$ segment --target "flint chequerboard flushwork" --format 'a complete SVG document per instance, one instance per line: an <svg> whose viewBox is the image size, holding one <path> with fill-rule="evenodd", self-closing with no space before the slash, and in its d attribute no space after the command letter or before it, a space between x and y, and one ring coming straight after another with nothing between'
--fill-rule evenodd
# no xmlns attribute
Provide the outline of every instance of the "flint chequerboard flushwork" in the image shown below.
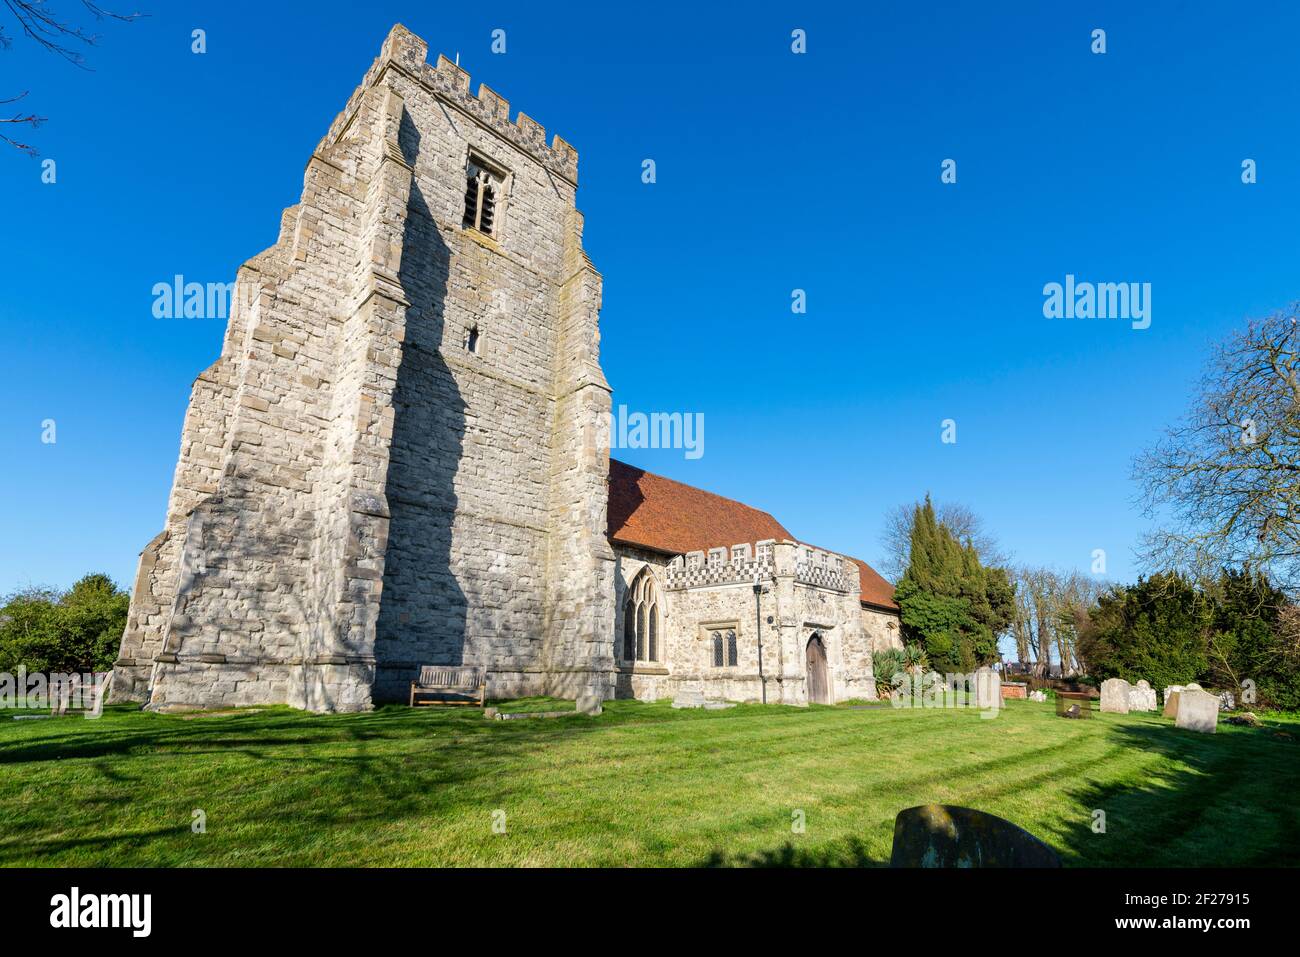
<svg viewBox="0 0 1300 957"><path fill-rule="evenodd" d="M429 66L426 43L398 25L306 166L301 201L283 213L277 243L241 266L221 357L194 383L164 528L142 553L112 688L113 697L163 709L281 703L318 711L368 709L377 701L402 700L422 664L485 667L490 697L532 694L665 697L687 690L715 698L803 703L875 696L871 650L900 644L892 587L864 563L800 543L768 514L609 459L610 396L599 360L601 279L583 250L575 149L524 115L484 85L472 96L469 76L443 56Z"/></svg>

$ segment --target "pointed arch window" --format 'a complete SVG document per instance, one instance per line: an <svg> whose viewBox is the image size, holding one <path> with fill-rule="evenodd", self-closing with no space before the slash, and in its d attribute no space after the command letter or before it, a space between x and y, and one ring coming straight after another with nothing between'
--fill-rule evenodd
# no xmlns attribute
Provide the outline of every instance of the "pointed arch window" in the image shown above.
<svg viewBox="0 0 1300 957"><path fill-rule="evenodd" d="M462 225L466 228L472 228L487 236L496 237L498 230L498 209L505 175L503 171L495 167L471 153L466 163L466 187L464 199L464 211Z"/></svg>
<svg viewBox="0 0 1300 957"><path fill-rule="evenodd" d="M628 590L624 611L624 631L622 647L622 657L625 662L658 662L661 654L660 625L661 605L655 580L648 568L644 568L635 578Z"/></svg>
<svg viewBox="0 0 1300 957"><path fill-rule="evenodd" d="M737 633L734 628L719 628L710 632L709 637L711 641L711 660L713 668L734 667L738 666L738 646Z"/></svg>

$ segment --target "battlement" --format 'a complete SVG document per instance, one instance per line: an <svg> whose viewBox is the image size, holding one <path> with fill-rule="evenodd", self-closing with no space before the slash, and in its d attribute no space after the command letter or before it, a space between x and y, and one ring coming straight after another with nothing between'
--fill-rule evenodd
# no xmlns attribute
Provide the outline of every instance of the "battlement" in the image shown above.
<svg viewBox="0 0 1300 957"><path fill-rule="evenodd" d="M752 546L748 543L714 547L704 551L693 551L676 557L669 562L667 569L667 587L671 590L732 584L770 579L778 575L790 575L799 583L845 592L852 591L854 578L850 572L851 563L839 555L788 540L779 542L771 539L757 542Z"/></svg>
<svg viewBox="0 0 1300 957"><path fill-rule="evenodd" d="M380 54L368 71L361 85L334 123L321 145L328 146L345 134L364 91L381 80L388 69L395 69L421 85L435 96L530 156L546 168L576 187L578 157L577 150L556 133L547 146L545 127L521 111L511 121L509 101L485 84L480 82L477 94L471 93L471 79L468 73L443 54L433 64L427 63L428 43L399 24L395 24L385 39Z"/></svg>

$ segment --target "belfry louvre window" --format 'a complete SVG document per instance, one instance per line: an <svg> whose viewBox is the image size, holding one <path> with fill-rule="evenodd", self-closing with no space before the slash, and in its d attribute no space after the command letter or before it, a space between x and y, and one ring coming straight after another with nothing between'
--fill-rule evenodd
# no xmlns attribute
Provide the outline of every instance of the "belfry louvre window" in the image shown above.
<svg viewBox="0 0 1300 957"><path fill-rule="evenodd" d="M502 189L503 175L489 168L472 155L467 163L466 176L465 205L463 227L473 228L489 236L495 236L497 232L499 206Z"/></svg>
<svg viewBox="0 0 1300 957"><path fill-rule="evenodd" d="M655 581L648 569L642 569L628 589L624 612L624 628L622 657L625 662L656 662L660 660L660 604Z"/></svg>

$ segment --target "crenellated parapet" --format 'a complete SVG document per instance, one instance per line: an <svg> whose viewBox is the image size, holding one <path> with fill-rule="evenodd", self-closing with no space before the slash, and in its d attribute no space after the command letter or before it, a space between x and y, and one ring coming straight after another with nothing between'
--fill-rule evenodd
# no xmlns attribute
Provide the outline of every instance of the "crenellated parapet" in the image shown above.
<svg viewBox="0 0 1300 957"><path fill-rule="evenodd" d="M553 136L549 148L546 143L546 132L543 126L521 111L511 122L509 102L484 84L480 84L476 97L470 93L470 75L446 57L440 54L435 65L425 65L421 78L427 87L522 150L528 153L549 169L576 186L578 155L576 149L557 134Z"/></svg>
<svg viewBox="0 0 1300 957"><path fill-rule="evenodd" d="M787 576L799 583L841 592L849 592L855 588L855 566L845 558L834 553L789 541L764 540L753 544L745 543L690 552L676 557L669 562L667 570L668 590L718 586L772 579L778 576Z"/></svg>
<svg viewBox="0 0 1300 957"><path fill-rule="evenodd" d="M432 64L426 62L428 44L399 24L390 31L379 56L368 71L362 85L336 119L315 152L323 156L331 145L347 135L354 114L366 89L382 80L385 72L390 69L399 71L472 120L479 123L536 160L550 171L576 186L578 157L576 149L559 135L554 135L548 147L544 127L521 111L511 120L509 101L485 84L480 84L476 93L471 93L471 76L443 54Z"/></svg>
<svg viewBox="0 0 1300 957"><path fill-rule="evenodd" d="M748 543L711 548L707 551L694 551L675 557L669 564L667 570L667 586L669 590L716 586L770 579L775 572L774 555L774 541L768 540L752 546Z"/></svg>
<svg viewBox="0 0 1300 957"><path fill-rule="evenodd" d="M795 580L800 583L837 591L847 592L855 588L855 579L850 571L848 562L840 556L820 550L799 546L801 556L795 565Z"/></svg>

